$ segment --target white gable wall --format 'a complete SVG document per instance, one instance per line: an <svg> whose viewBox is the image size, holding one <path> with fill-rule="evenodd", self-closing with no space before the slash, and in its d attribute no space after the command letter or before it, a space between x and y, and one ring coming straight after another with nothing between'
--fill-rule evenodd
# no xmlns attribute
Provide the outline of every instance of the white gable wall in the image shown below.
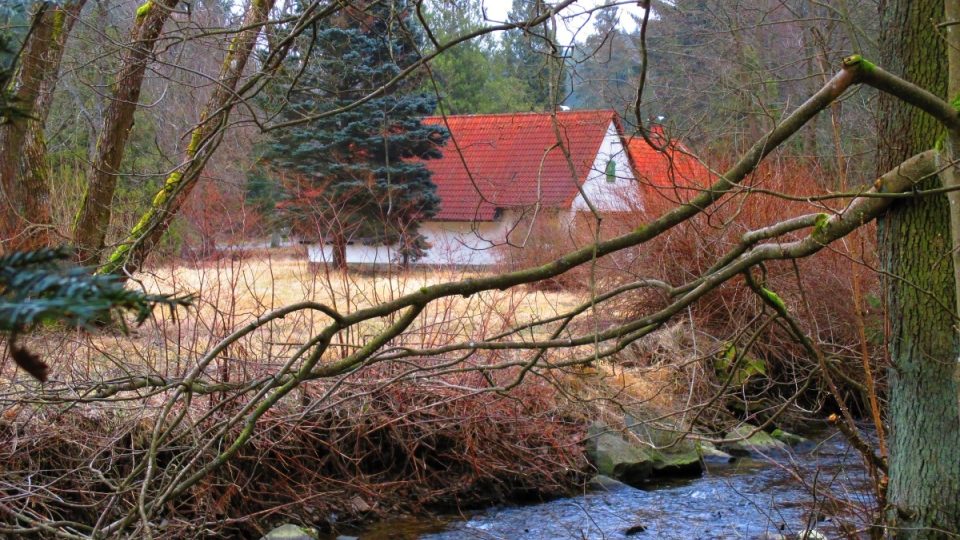
<svg viewBox="0 0 960 540"><path fill-rule="evenodd" d="M356 244L347 244L346 249L346 260L350 264L386 265L395 261L396 250L395 246L379 246ZM332 245L328 243L323 244L318 243L308 245L307 252L309 263L332 264L334 259Z"/></svg>
<svg viewBox="0 0 960 540"><path fill-rule="evenodd" d="M642 199L623 142L615 124L611 121L595 160L582 187L582 193L578 194L571 205L571 209L575 212L589 211L589 207L584 199L584 194L599 212L612 212L642 210ZM616 177L614 182L607 182L606 167L609 160L616 162Z"/></svg>

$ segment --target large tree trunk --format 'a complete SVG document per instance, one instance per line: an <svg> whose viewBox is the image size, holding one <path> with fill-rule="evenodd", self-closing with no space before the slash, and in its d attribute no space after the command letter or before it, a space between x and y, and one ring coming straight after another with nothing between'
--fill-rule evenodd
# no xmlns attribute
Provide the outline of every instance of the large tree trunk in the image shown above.
<svg viewBox="0 0 960 540"><path fill-rule="evenodd" d="M0 125L0 249L27 249L48 246L51 242L51 227L46 152L43 131L57 81L65 42L86 0L74 0L59 7L43 4L35 14L33 26L19 62L14 87L14 97L28 115Z"/></svg>
<svg viewBox="0 0 960 540"><path fill-rule="evenodd" d="M953 375L959 347L955 325L955 294L947 197L931 196L904 200L893 205L879 224L881 259L886 274L885 289L889 307L890 393L889 418L891 426L888 524L891 534L899 538L944 538L948 532L960 531L960 415L957 404L957 382ZM889 1L881 12L881 65L942 97L947 91L946 49L932 22L943 20L944 0ZM879 142L878 171L885 171L914 153L933 147L942 129L932 117L882 94L879 101ZM920 188L935 187L939 181L933 178Z"/></svg>
<svg viewBox="0 0 960 540"><path fill-rule="evenodd" d="M152 58L153 49L171 12L179 0L149 0L138 9L131 35L131 43L124 54L97 142L95 155L90 170L88 184L75 224L74 237L80 262L84 264L96 264L99 260L112 212L112 206L117 180L127 141L133 125L146 69Z"/></svg>
<svg viewBox="0 0 960 540"><path fill-rule="evenodd" d="M100 270L104 273L125 274L139 269L143 261L159 241L197 183L206 163L217 149L223 137L232 109L242 98L237 95L237 89L261 28L276 0L251 0L241 26L242 30L233 38L221 68L216 89L202 111L199 124L193 129L182 168L169 175L164 185L154 198L150 206L127 236L113 252Z"/></svg>

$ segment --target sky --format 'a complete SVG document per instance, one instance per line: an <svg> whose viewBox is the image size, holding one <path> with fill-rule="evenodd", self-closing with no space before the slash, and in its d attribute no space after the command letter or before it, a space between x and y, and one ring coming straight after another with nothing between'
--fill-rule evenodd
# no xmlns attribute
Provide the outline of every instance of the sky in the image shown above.
<svg viewBox="0 0 960 540"><path fill-rule="evenodd" d="M634 31L637 26L630 15L643 16L644 9L639 7L637 0L629 1L621 0L617 1L609 0L579 0L564 10L566 17L558 20L557 38L563 44L569 44L572 40L583 41L593 30L593 21L588 11L597 7L607 5L617 5L620 10L620 22L621 28L627 31ZM500 22L505 21L512 5L512 0L483 0L483 6L487 15L487 19L493 22Z"/></svg>

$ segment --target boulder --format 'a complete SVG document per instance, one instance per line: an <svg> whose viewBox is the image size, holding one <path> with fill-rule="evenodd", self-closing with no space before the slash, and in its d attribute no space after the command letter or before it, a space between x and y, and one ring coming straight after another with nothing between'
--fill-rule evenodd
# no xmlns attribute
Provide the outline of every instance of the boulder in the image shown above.
<svg viewBox="0 0 960 540"><path fill-rule="evenodd" d="M594 476L588 481L587 486L591 491L613 491L629 487L622 482L604 475L599 474Z"/></svg>
<svg viewBox="0 0 960 540"><path fill-rule="evenodd" d="M704 463L701 459L700 444L688 438L677 441L678 437L686 433L687 429L663 429L653 426L654 422L645 422L629 414L624 414L624 420L631 430L639 439L657 447L665 447L665 449L657 453L658 459L654 466L653 476L660 478L695 477L702 473Z"/></svg>
<svg viewBox="0 0 960 540"><path fill-rule="evenodd" d="M816 445L812 441L804 437L777 428L772 432L770 434L773 438L793 448L803 451L807 451L813 448Z"/></svg>
<svg viewBox="0 0 960 540"><path fill-rule="evenodd" d="M271 530L260 539L263 540L315 540L319 537L311 528L303 527L292 524L285 524Z"/></svg>
<svg viewBox="0 0 960 540"><path fill-rule="evenodd" d="M727 465L735 461L736 457L720 450L714 444L704 441L699 441L696 445L696 449L703 464L707 466L720 466Z"/></svg>
<svg viewBox="0 0 960 540"><path fill-rule="evenodd" d="M682 478L697 477L702 474L703 468L699 453L689 451L678 453L660 453L658 459L654 462L653 471L653 476L657 478Z"/></svg>
<svg viewBox="0 0 960 540"><path fill-rule="evenodd" d="M600 475L612 478L631 486L638 487L651 478L687 477L701 475L702 469L699 453L690 451L663 453L650 448L627 441L617 432L609 430L607 426L598 422L591 426L588 432L590 436L587 445L587 454Z"/></svg>
<svg viewBox="0 0 960 540"><path fill-rule="evenodd" d="M601 424L594 424L589 431L590 437L587 444L587 454L599 474L616 479L629 485L636 486L641 484L651 476L656 455L653 451L627 442L619 433L608 431L606 426Z"/></svg>
<svg viewBox="0 0 960 540"><path fill-rule="evenodd" d="M742 457L784 454L789 452L789 447L784 443L776 439L769 434L749 424L742 424L729 431L725 436L730 441L721 444L720 449L734 456Z"/></svg>

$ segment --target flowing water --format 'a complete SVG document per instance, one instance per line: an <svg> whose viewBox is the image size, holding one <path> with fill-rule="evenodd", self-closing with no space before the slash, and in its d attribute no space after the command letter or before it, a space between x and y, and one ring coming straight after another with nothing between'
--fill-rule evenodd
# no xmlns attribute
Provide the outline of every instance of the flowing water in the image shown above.
<svg viewBox="0 0 960 540"><path fill-rule="evenodd" d="M812 528L828 538L843 538L838 522L849 519L856 506L869 507L868 480L858 455L835 434L829 434L818 444L773 461L744 458L730 465L712 467L700 478L655 484L639 489L624 486L605 492L590 492L583 495L534 505L497 507L477 512L461 518L448 518L436 521L396 521L383 523L359 535L362 540L406 539L435 540L566 540L634 538L639 539L729 539L798 538L802 531ZM829 515L834 505L824 504L825 495L812 496L812 484L834 497L853 504L840 516Z"/></svg>

